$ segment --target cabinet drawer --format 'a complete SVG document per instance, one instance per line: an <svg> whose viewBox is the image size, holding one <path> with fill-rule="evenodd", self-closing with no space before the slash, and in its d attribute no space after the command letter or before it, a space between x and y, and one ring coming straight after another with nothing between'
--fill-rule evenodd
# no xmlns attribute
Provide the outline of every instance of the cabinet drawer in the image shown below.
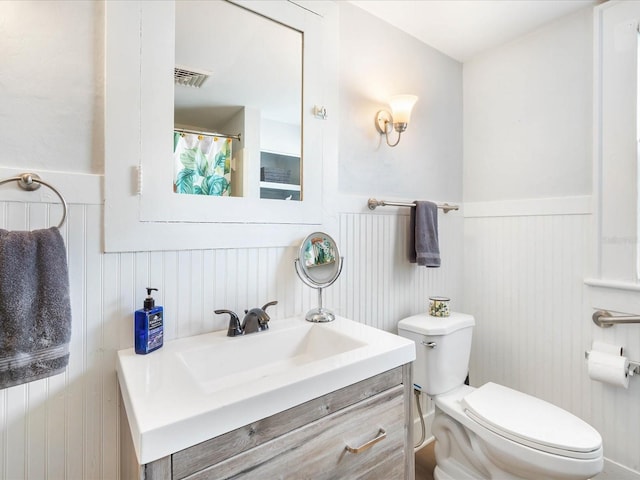
<svg viewBox="0 0 640 480"><path fill-rule="evenodd" d="M311 423L327 417L343 409L402 384L403 380L402 368L399 367L330 393L271 416L257 421L225 434L211 439L173 454L171 464L174 479L183 479L213 465L217 464ZM410 383L409 379L403 383Z"/></svg>
<svg viewBox="0 0 640 480"><path fill-rule="evenodd" d="M239 479L339 479L380 478L381 471L385 479L403 479L405 475L404 454L404 417L403 386L398 386L297 429L188 477L191 480L213 479L217 480L230 478ZM357 448L380 436L383 429L386 436L359 453L348 452L346 446Z"/></svg>

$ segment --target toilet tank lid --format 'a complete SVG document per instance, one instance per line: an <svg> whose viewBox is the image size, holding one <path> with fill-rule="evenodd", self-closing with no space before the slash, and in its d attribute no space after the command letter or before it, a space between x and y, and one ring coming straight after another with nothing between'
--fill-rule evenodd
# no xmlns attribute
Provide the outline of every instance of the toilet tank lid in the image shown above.
<svg viewBox="0 0 640 480"><path fill-rule="evenodd" d="M467 327L471 327L475 325L475 321L472 315L456 312L451 312L450 316L446 317L435 317L425 313L421 313L401 320L398 324L398 331L408 331L420 334L433 336L436 335L446 335L463 328Z"/></svg>

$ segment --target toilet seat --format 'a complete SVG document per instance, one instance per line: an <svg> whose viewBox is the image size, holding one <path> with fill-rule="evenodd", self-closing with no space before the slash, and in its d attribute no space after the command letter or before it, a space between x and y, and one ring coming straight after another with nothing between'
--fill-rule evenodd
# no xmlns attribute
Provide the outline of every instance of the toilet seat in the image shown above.
<svg viewBox="0 0 640 480"><path fill-rule="evenodd" d="M488 478L476 469L474 465L468 462L467 458L482 459L483 464L491 470L497 469L492 478L511 479L537 479L545 478L568 479L589 479L603 470L603 450L599 433L594 443L601 446L592 452L582 452L580 458L573 458L570 450L557 449L559 453L544 451L539 443L533 446L526 445L521 438L513 439L506 436L503 432L497 433L495 428L490 428L471 418L462 401L478 389L465 385L460 386L444 394L433 396L436 409L434 423L439 431L433 430L437 442L442 441L446 444L455 444L456 448L446 450L440 469L446 472L456 472L455 465L461 465L473 472L470 476L452 474L452 478ZM460 436L453 434L458 424L464 433ZM526 414L531 417L531 410Z"/></svg>
<svg viewBox="0 0 640 480"><path fill-rule="evenodd" d="M578 459L592 459L602 455L601 446L602 442L599 433L587 423L570 413L556 406L537 398L501 385L490 382L466 394L460 402L467 416L475 422L497 434L516 442L547 453Z"/></svg>

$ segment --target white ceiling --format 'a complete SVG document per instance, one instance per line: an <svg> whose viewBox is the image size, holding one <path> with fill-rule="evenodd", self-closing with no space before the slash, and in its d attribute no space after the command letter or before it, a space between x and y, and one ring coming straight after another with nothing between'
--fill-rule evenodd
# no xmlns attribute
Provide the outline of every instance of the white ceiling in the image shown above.
<svg viewBox="0 0 640 480"><path fill-rule="evenodd" d="M481 52L514 39L541 26L546 23L580 9L599 4L603 0L351 0L351 3L397 27L458 61L465 62Z"/></svg>

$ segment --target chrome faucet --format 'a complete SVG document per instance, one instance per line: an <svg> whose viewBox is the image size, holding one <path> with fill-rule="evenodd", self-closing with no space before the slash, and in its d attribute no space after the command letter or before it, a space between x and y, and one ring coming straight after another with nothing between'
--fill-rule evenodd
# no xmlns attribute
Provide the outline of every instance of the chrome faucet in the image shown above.
<svg viewBox="0 0 640 480"><path fill-rule="evenodd" d="M237 314L232 311L223 309L219 310L215 310L215 314L229 314L230 316L227 336L232 337L243 335L266 330L269 328L268 323L270 318L266 311L269 306L273 306L277 304L277 301L273 301L266 304L261 308L253 308L250 310L245 310L245 316L241 324Z"/></svg>

